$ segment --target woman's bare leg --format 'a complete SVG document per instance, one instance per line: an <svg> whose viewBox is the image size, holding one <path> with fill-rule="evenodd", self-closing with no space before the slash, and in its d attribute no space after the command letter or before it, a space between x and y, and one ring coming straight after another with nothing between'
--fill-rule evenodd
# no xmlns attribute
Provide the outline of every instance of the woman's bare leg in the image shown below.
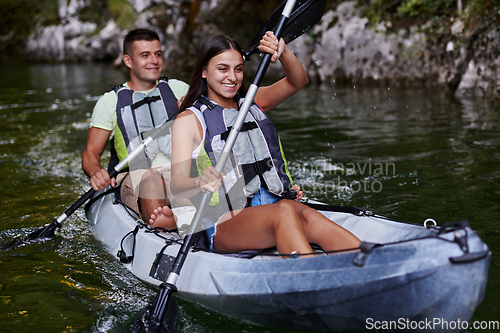
<svg viewBox="0 0 500 333"><path fill-rule="evenodd" d="M217 227L217 232L214 238L214 248L219 250L230 251L238 251L250 249L260 249L276 246L280 253L285 254L297 251L300 253L311 253L312 250L302 228L302 224L296 213L292 204L287 200L283 200L275 204L264 205L246 208L241 210L232 218L229 212L223 217Z"/></svg>
<svg viewBox="0 0 500 333"><path fill-rule="evenodd" d="M300 253L309 253L313 251L308 243L316 243L326 251L358 248L361 241L350 232L334 223L312 208L291 200L283 200L274 204L245 208L233 217L229 213L221 219L214 240L214 248L227 251L239 251L249 249L256 249L276 246L279 252L284 254L296 251Z"/></svg>
<svg viewBox="0 0 500 333"><path fill-rule="evenodd" d="M293 201L293 204L302 223L306 237L310 243L318 244L324 251L336 251L340 250L358 248L360 244L360 240L353 234L349 231L331 221L318 211L303 204Z"/></svg>

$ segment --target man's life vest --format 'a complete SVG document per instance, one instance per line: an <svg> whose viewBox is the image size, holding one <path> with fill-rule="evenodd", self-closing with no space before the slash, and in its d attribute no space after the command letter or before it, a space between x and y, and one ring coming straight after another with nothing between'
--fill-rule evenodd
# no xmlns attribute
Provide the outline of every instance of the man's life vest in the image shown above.
<svg viewBox="0 0 500 333"><path fill-rule="evenodd" d="M210 203L209 216L214 223L224 213L245 207L248 201L262 186L270 192L283 197L290 197L294 192L290 190L292 186L292 181L282 149L278 131L265 112L254 102L251 106L236 140L230 157L223 170L227 177L218 191L213 194ZM238 115L238 109L227 109L212 102L202 95L192 107L199 110L203 115L206 126L205 140L199 155L196 160L199 176L208 165L215 165L220 157L225 143ZM245 99L237 94L236 99L240 107Z"/></svg>
<svg viewBox="0 0 500 333"><path fill-rule="evenodd" d="M154 90L146 94L141 92L134 91L124 85L110 87L116 92L118 98L116 111L117 113L117 124L115 129L114 144L112 151L112 158L119 161L123 160L130 152L140 145L146 137L143 137L143 133L160 126L178 114L177 99L168 84L168 78L161 77L158 81L158 83ZM131 163L132 169L147 168L151 167L151 162L160 151L167 156L171 157L171 135L168 134L159 138L145 149L144 153L136 157Z"/></svg>

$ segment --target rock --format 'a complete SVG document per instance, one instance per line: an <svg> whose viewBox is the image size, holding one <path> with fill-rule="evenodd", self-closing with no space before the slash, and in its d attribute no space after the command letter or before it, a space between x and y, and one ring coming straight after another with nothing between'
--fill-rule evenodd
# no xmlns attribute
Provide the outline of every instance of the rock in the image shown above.
<svg viewBox="0 0 500 333"><path fill-rule="evenodd" d="M118 38L121 32L112 20L101 30L99 34L94 34L98 26L94 23L80 21L77 16L80 10L87 6L87 2L83 0L59 0L59 13L62 24L49 26L38 26L29 38L26 47L27 58L46 61L86 61L115 59L121 52L121 44Z"/></svg>
<svg viewBox="0 0 500 333"><path fill-rule="evenodd" d="M85 61L114 59L121 51L121 45L119 40L119 36L121 32L113 21L110 21L106 27L97 35L91 35L95 30L95 24L81 22L70 17L65 25L41 27L34 33L29 38L26 49L28 58L46 61Z"/></svg>
<svg viewBox="0 0 500 333"><path fill-rule="evenodd" d="M356 83L377 82L381 84L432 85L449 85L452 92L462 96L478 96L493 95L499 83L498 66L492 65L500 52L500 29L490 29L488 35L478 43L478 34L470 35L469 41L457 43L453 36L439 40L432 40L415 28L410 28L410 33L403 29L395 33L387 33L387 23L381 22L372 29L368 28L367 19L358 16L354 0L337 5L336 9L329 10L315 28L313 36L314 42L313 51L307 50L311 61L307 68L310 77L317 77L320 82L352 82ZM463 23L456 19L452 29L455 35L463 32ZM302 50L298 50L297 54L300 60L308 58L301 54Z"/></svg>
<svg viewBox="0 0 500 333"><path fill-rule="evenodd" d="M468 63L468 67L465 73L462 78L458 88L459 90L459 94L463 96L472 96L477 95L481 96L485 93L483 89L477 89L481 84L479 72L480 74L482 66L478 66L473 60Z"/></svg>
<svg viewBox="0 0 500 333"><path fill-rule="evenodd" d="M137 13L141 13L142 12L151 5L151 0L129 0L129 2L134 8Z"/></svg>
<svg viewBox="0 0 500 333"><path fill-rule="evenodd" d="M464 27L464 23L460 20L455 20L452 26L451 25L451 30L452 34L456 35L460 35L463 31Z"/></svg>
<svg viewBox="0 0 500 333"><path fill-rule="evenodd" d="M420 68L421 47L423 42L423 37L417 33L405 38L406 31L396 34L386 34L384 29L379 27L372 31L368 29L368 19L356 16L355 1L340 4L336 10L331 10L326 13L319 25L315 28L315 32L318 36L318 42L314 51L313 57L317 73L321 81L352 81L357 82L367 80L384 80L391 77L401 77L397 71L403 63L413 62ZM421 68L409 73L406 65L403 77L412 76L420 77Z"/></svg>
<svg viewBox="0 0 500 333"><path fill-rule="evenodd" d="M86 7L87 5L85 0L58 0L59 9L58 13L60 18L63 18L75 16L79 11L80 10Z"/></svg>
<svg viewBox="0 0 500 333"><path fill-rule="evenodd" d="M104 29L101 30L98 37L91 44L95 54L95 58L99 60L115 59L117 56L121 58L123 40L125 35L125 33L121 31L113 20L110 20Z"/></svg>
<svg viewBox="0 0 500 333"><path fill-rule="evenodd" d="M483 38L476 40L474 51L455 94L458 96L488 96L493 102L498 101L500 84L500 30L496 29L492 29Z"/></svg>
<svg viewBox="0 0 500 333"><path fill-rule="evenodd" d="M66 24L63 25L63 30L64 38L67 40L77 37L82 36L89 35L94 32L97 26L95 23L82 22L77 19L73 17L69 17Z"/></svg>
<svg viewBox="0 0 500 333"><path fill-rule="evenodd" d="M56 26L54 25L38 29L29 38L26 47L26 53L29 58L46 61L61 61L65 60L65 44L63 26Z"/></svg>

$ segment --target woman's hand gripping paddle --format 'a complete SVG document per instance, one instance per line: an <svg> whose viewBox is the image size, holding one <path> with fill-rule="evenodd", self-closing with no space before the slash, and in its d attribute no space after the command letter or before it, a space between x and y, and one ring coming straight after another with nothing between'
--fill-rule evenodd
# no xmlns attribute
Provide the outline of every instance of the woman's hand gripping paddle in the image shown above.
<svg viewBox="0 0 500 333"><path fill-rule="evenodd" d="M151 303L143 309L131 330L133 332L159 332L166 333L177 332L178 308L172 294L177 290L176 283L185 260L194 241L194 233L203 216L212 193L207 191L203 195L200 205L190 225L190 229L179 251L165 282L160 285L160 291ZM289 0L280 7L281 16L277 19L273 16L267 21L273 21L263 27L271 26L270 31L275 27L274 34L279 40L282 34L294 37L287 41L290 41L302 34L319 21L325 10L325 0L315 0L301 1ZM228 158L240 129L271 60L272 54L266 53L261 61L254 78L249 88L244 102L241 106L237 119L227 139L220 158L215 167L217 171L221 171ZM288 23L293 16L295 24ZM256 37L259 41L262 35ZM316 13L310 13L312 9Z"/></svg>

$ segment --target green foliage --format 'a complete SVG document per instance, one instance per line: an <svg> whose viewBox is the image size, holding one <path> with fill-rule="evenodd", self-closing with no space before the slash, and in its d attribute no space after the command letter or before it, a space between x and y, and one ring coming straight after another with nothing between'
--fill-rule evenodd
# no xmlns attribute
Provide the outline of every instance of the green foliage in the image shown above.
<svg viewBox="0 0 500 333"><path fill-rule="evenodd" d="M79 11L78 16L81 21L86 22L90 22L95 23L99 26L103 26L109 21L110 17L108 10L108 0L86 0L87 5Z"/></svg>
<svg viewBox="0 0 500 333"><path fill-rule="evenodd" d="M417 26L421 26L421 29L434 34L440 34L445 32L457 18L466 23L466 27L471 31L475 31L479 29L486 29L500 24L500 1L496 0L462 0L463 13L460 13L458 9L458 0L374 0L366 1L358 0L358 6L369 20L372 27L382 21L390 21L394 31L400 28L407 28L412 25Z"/></svg>
<svg viewBox="0 0 500 333"><path fill-rule="evenodd" d="M446 14L450 14L456 11L457 0L411 0L404 2L396 8L399 14L407 14L411 16L427 15Z"/></svg>
<svg viewBox="0 0 500 333"><path fill-rule="evenodd" d="M58 15L58 0L39 0L35 1L29 0L0 0L0 12L2 13L0 16L0 36L5 36L11 34L18 38L28 37L36 23L44 25L56 24L59 20Z"/></svg>
<svg viewBox="0 0 500 333"><path fill-rule="evenodd" d="M457 0L372 0L368 3L363 1L358 1L359 6L364 9L365 15L369 18L373 25L383 20L399 21L409 23L419 23L445 15L453 15L457 10Z"/></svg>
<svg viewBox="0 0 500 333"><path fill-rule="evenodd" d="M112 18L114 19L118 26L122 29L132 29L137 18L137 14L135 12L133 8L127 0L109 0L108 5L108 9Z"/></svg>
<svg viewBox="0 0 500 333"><path fill-rule="evenodd" d="M471 1L465 9L464 16L464 20L467 26L470 30L474 29L475 30L481 29L484 27L491 27L500 25L500 2L497 0L475 0Z"/></svg>

